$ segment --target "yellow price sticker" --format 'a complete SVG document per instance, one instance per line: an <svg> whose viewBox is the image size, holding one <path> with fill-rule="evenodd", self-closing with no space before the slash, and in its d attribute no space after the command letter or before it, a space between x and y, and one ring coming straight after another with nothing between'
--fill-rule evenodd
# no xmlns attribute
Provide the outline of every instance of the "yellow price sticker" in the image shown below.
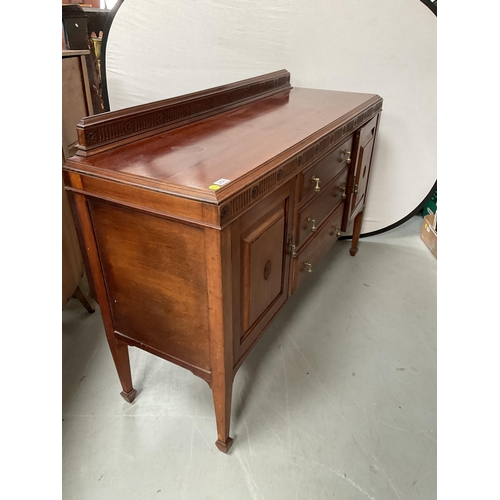
<svg viewBox="0 0 500 500"><path fill-rule="evenodd" d="M216 190L220 189L221 187L221 186L213 184L214 185L210 185L209 188L210 189L215 191Z"/></svg>

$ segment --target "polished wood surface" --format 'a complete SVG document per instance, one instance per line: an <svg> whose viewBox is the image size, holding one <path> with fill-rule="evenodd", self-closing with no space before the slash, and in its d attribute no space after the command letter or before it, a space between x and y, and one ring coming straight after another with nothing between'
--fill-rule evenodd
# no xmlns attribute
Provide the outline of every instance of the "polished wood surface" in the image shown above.
<svg viewBox="0 0 500 500"><path fill-rule="evenodd" d="M219 204L231 197L248 183L269 173L272 168L287 160L292 160L294 152L303 152L304 146L322 138L322 144L315 144L307 159L302 157L299 168L311 163L339 137L347 137L356 125L381 108L381 98L375 95L306 89L292 89L279 92L268 97L235 107L225 111L222 107L219 113L204 119L200 117L195 121L164 132L160 131L142 140L140 134L134 142L115 146L109 150L88 158L74 157L69 164L80 171L104 178L131 183ZM106 120L111 121L113 116L126 128L128 124L122 110L96 116L84 121L79 132L80 143L88 128L107 124ZM231 181L216 191L209 188L221 178ZM161 100L157 105L158 111L165 108ZM270 81L267 74L264 81Z"/></svg>
<svg viewBox="0 0 500 500"><path fill-rule="evenodd" d="M79 145L78 154L85 157L134 142L140 139L182 126L240 106L245 103L250 103L290 88L290 75L285 69L260 77L256 77L203 91L107 113L94 117L84 118L78 125Z"/></svg>
<svg viewBox="0 0 500 500"><path fill-rule="evenodd" d="M206 288L205 248L202 228L176 223L162 218L92 199L88 202L107 291L113 299L110 304L115 331L123 336L162 352L168 358L182 359L187 365L206 371L210 369ZM144 304L147 305L148 314L144 315Z"/></svg>
<svg viewBox="0 0 500 500"><path fill-rule="evenodd" d="M284 70L198 93L83 120L78 129L85 142L96 132L94 148L90 143L81 145L80 154L66 161L64 176L80 235L89 262L110 348L123 389L122 396L129 402L135 398L128 358L128 346L138 347L188 369L206 381L212 389L217 429L217 448L226 453L231 446L230 425L233 378L250 351L290 296L305 279L314 279L315 266L342 235L342 228L355 226L351 253L357 249L382 101L377 95L291 88L289 74ZM170 124L160 123L143 118L167 112L170 108L195 110L180 118L172 111ZM116 126L116 137L100 136L96 131ZM144 123L144 129L136 130L137 124ZM121 127L130 120L131 129Z"/></svg>
<svg viewBox="0 0 500 500"><path fill-rule="evenodd" d="M139 182L138 177L202 190L210 194L209 186L219 179L228 179L233 183L251 174L256 168L287 151L319 130L329 125L366 101L366 95L354 94L346 99L341 92L318 91L307 89L294 89L285 91L252 104L248 104L212 117L114 149L88 160L94 168L105 170L109 179L122 174ZM300 126L289 126L300 115ZM229 188L227 183L216 194L220 195ZM82 158L81 165L87 163Z"/></svg>

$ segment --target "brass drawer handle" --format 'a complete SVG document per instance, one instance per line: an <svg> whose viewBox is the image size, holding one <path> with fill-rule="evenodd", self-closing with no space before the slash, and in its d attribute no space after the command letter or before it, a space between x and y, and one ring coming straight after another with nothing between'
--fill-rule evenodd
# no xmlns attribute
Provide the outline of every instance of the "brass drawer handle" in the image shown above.
<svg viewBox="0 0 500 500"><path fill-rule="evenodd" d="M307 272L308 274L312 274L313 271L312 264L308 262L304 262L304 268L307 268Z"/></svg>
<svg viewBox="0 0 500 500"><path fill-rule="evenodd" d="M316 220L309 217L307 220L308 222L312 222L311 232L315 232L317 229L316 225L315 224Z"/></svg>
<svg viewBox="0 0 500 500"><path fill-rule="evenodd" d="M344 149L342 152L342 154L347 155L347 158L346 163L349 164L351 163L351 151L347 151L347 149Z"/></svg>
<svg viewBox="0 0 500 500"><path fill-rule="evenodd" d="M353 190L353 194L357 194L358 192L358 186L359 185L355 184Z"/></svg>
<svg viewBox="0 0 500 500"><path fill-rule="evenodd" d="M315 183L314 190L315 192L319 192L320 190L320 185L319 187L320 179L320 178L313 175L311 179L311 181Z"/></svg>
<svg viewBox="0 0 500 500"><path fill-rule="evenodd" d="M340 237L342 235L339 226L336 225L332 228L333 230L331 234L332 235L336 234L337 237Z"/></svg>
<svg viewBox="0 0 500 500"><path fill-rule="evenodd" d="M297 245L293 244L293 237L290 233L289 238L290 254L292 258L296 258L298 254L297 254L296 250L296 246Z"/></svg>
<svg viewBox="0 0 500 500"><path fill-rule="evenodd" d="M346 187L344 186L345 187L340 186L339 189L339 190L343 192L342 193L341 197L342 199L346 199Z"/></svg>

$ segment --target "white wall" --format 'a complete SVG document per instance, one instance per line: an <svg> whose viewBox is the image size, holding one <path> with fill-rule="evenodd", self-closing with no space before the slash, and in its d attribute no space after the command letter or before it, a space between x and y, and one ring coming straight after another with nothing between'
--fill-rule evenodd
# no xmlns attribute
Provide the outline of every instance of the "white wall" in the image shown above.
<svg viewBox="0 0 500 500"><path fill-rule="evenodd" d="M110 104L112 110L192 92L284 68L292 73L292 86L376 93L385 99L363 229L364 233L381 229L403 218L421 202L436 181L436 16L418 0L179 0L124 0L115 17L109 35L106 52L106 73Z"/></svg>

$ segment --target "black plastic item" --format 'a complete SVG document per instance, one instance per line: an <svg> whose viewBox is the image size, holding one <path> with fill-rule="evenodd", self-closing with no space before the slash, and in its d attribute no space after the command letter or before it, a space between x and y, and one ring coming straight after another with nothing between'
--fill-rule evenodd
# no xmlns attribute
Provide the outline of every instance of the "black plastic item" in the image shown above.
<svg viewBox="0 0 500 500"><path fill-rule="evenodd" d="M88 41L92 32L99 36L99 32L104 32L109 13L108 9L91 8L87 7L83 8L77 4L62 5L62 21L69 50L84 50L88 49Z"/></svg>
<svg viewBox="0 0 500 500"><path fill-rule="evenodd" d="M421 0L421 2L425 5L437 16L437 0L436 1L426 0Z"/></svg>
<svg viewBox="0 0 500 500"><path fill-rule="evenodd" d="M89 41L88 43L89 35L87 17L82 8L76 4L70 4L66 5L62 5L62 22L65 34L65 37L69 50L88 50Z"/></svg>
<svg viewBox="0 0 500 500"><path fill-rule="evenodd" d="M360 238L368 237L383 233L393 229L406 222L413 217L420 214L426 205L432 197L437 190L437 180L432 188L424 199L417 207L417 208L397 222L379 230L368 233L361 234ZM342 240L351 239L351 236L343 236L338 239Z"/></svg>
<svg viewBox="0 0 500 500"><path fill-rule="evenodd" d="M124 0L118 0L107 16L106 22L103 30L103 34L101 44L101 74L102 96L105 111L110 111L109 99L107 83L106 72L106 52L107 42L112 23L115 16L118 10L122 4Z"/></svg>
<svg viewBox="0 0 500 500"><path fill-rule="evenodd" d="M435 214L437 210L437 189L432 196L424 206L422 212L422 217L424 217L427 215L431 214Z"/></svg>

